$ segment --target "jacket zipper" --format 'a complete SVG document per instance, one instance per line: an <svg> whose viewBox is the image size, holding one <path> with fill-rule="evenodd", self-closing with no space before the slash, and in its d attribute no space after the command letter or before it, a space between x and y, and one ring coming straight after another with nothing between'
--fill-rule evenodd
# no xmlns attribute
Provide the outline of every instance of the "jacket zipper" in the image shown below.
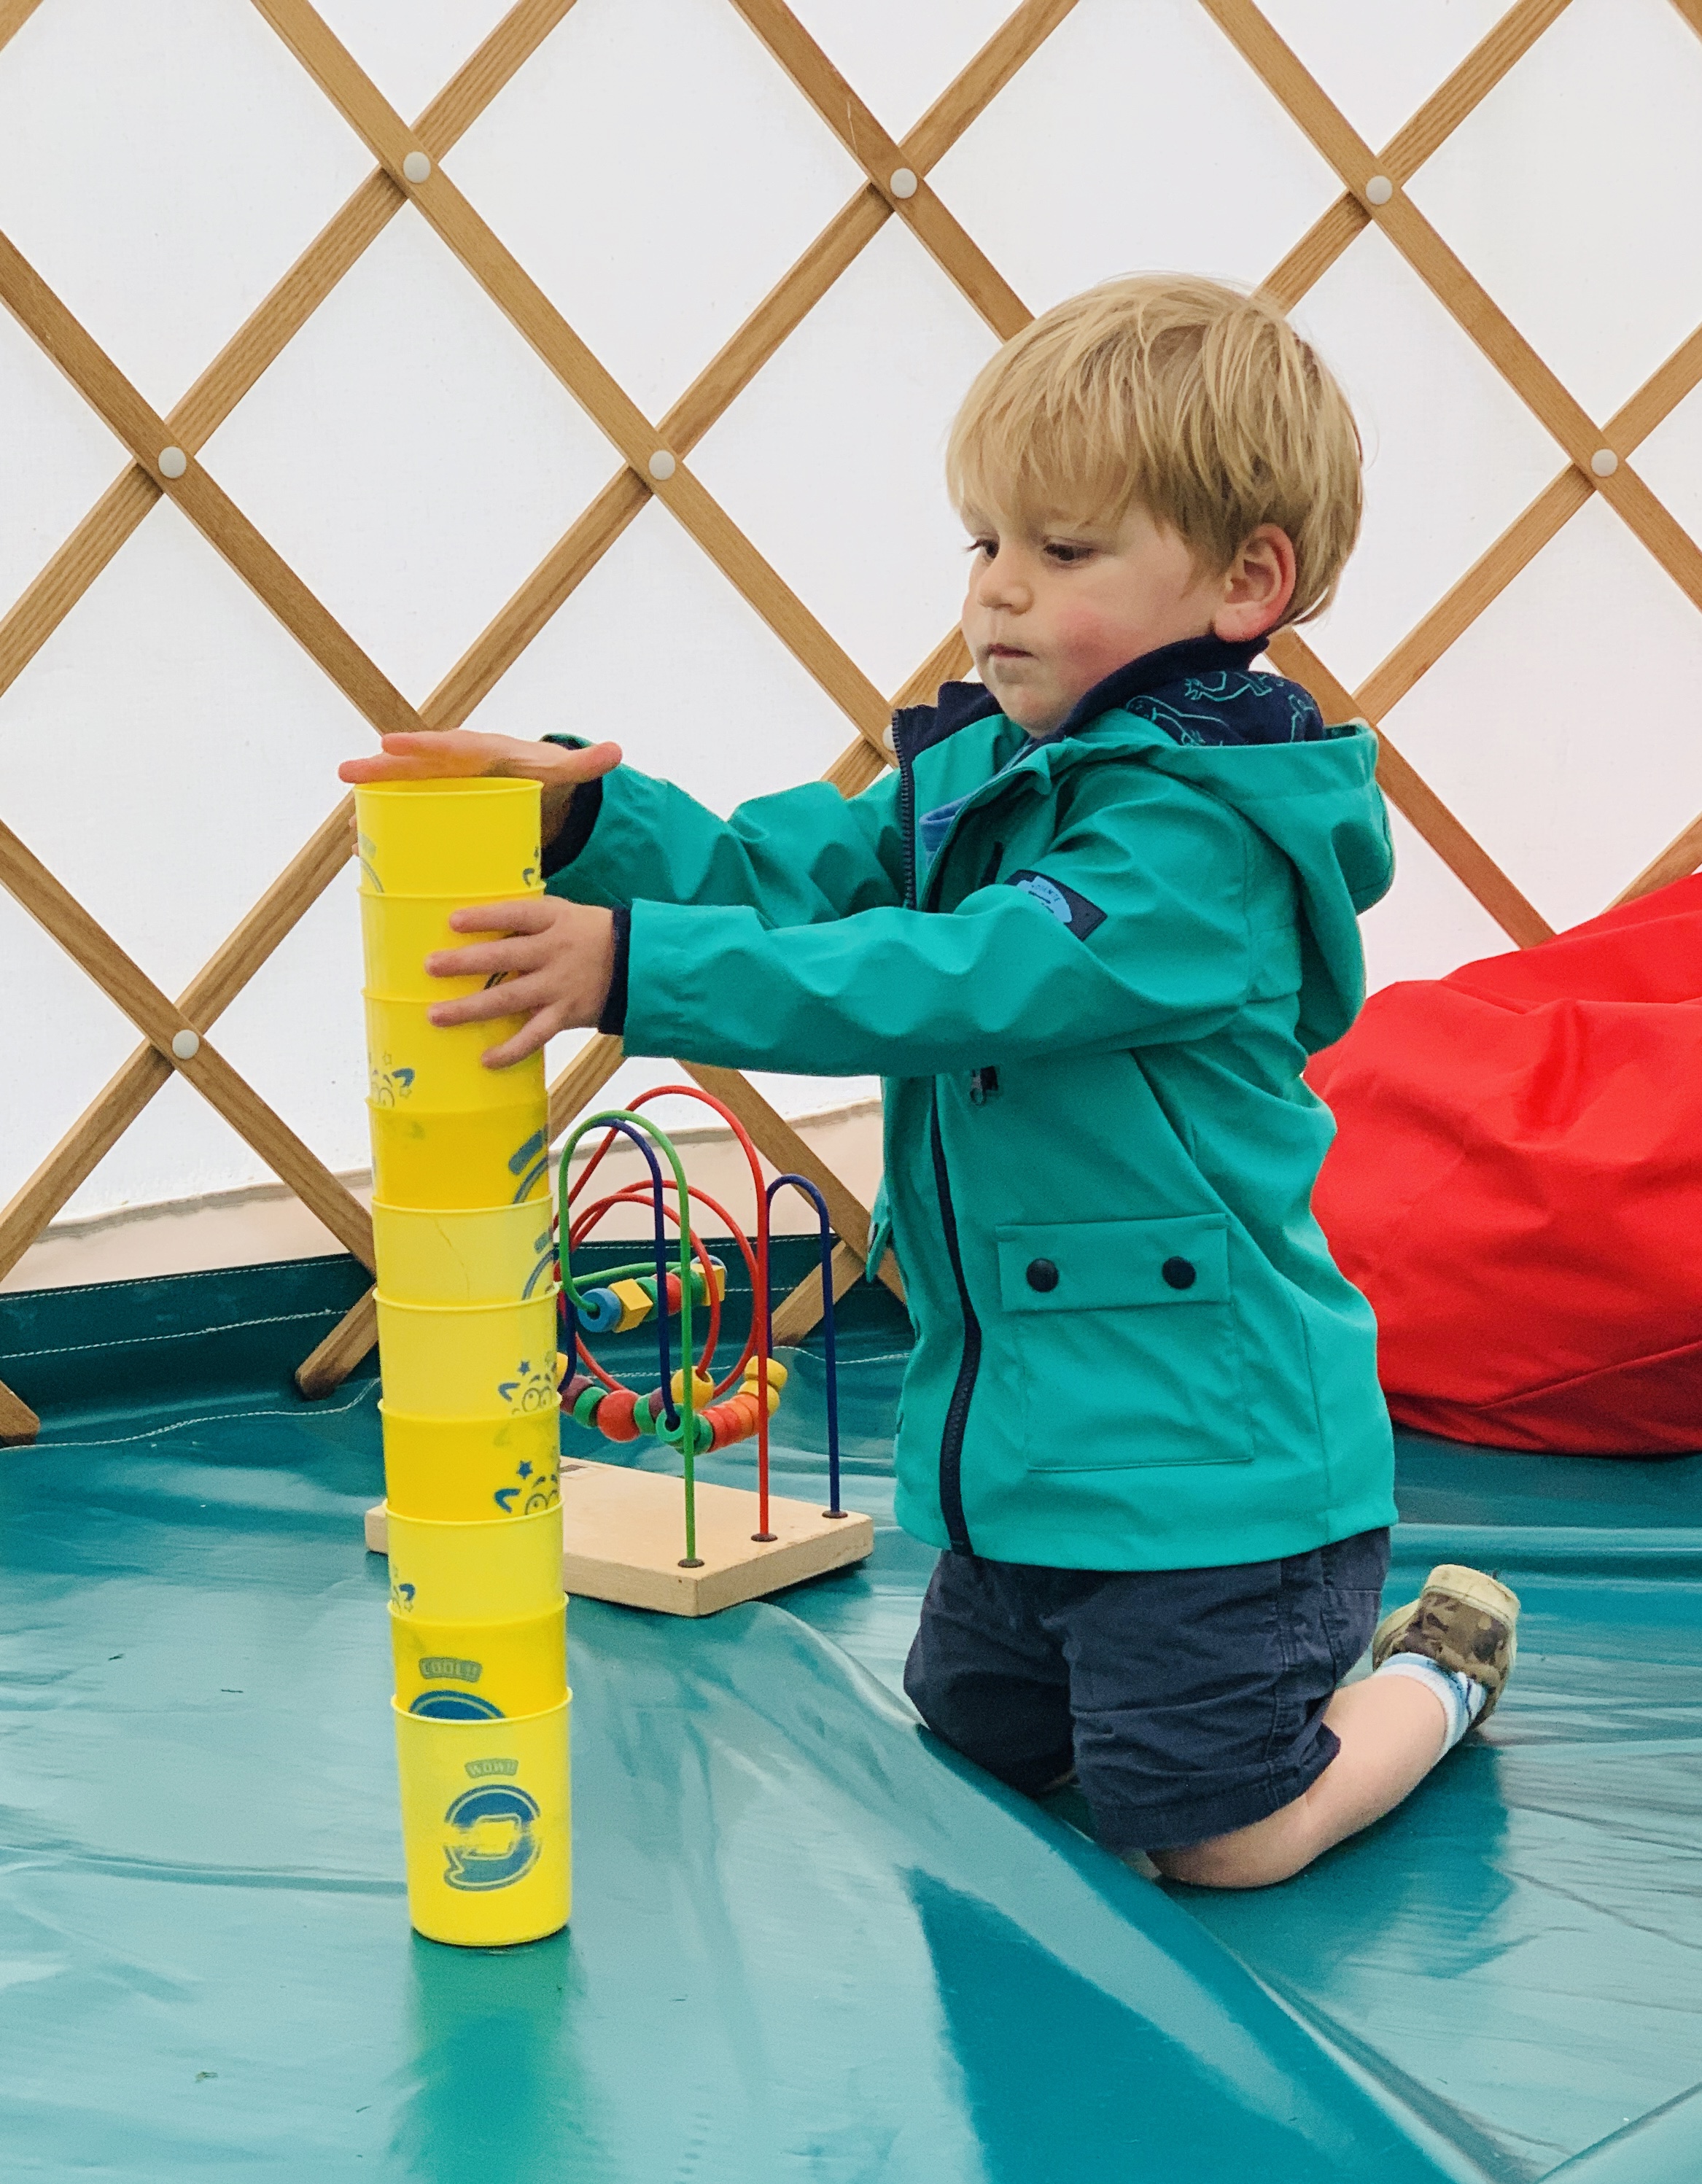
<svg viewBox="0 0 1702 2184"><path fill-rule="evenodd" d="M967 1554L974 1552L964 1515L962 1489L962 1452L969 1408L979 1370L982 1346L981 1329L969 1295L960 1251L957 1230L939 1123L937 1078L930 1098L930 1134L932 1156L943 1232L959 1298L964 1328L963 1349L943 1429L939 1474L939 1500L951 1550Z"/></svg>
<svg viewBox="0 0 1702 2184"><path fill-rule="evenodd" d="M952 1552L974 1553L963 1509L961 1476L963 1445L982 1350L982 1331L971 1301L962 1261L957 1223L939 1123L937 1078L930 1088L930 1146L942 1228L959 1299L964 1329L963 1346L942 1434L938 1482L940 1509ZM895 745L900 769L899 813L901 833L906 908L918 909L916 843L915 791L912 758L895 724Z"/></svg>
<svg viewBox="0 0 1702 2184"><path fill-rule="evenodd" d="M895 721L894 740L900 772L899 802L905 908L918 908L916 849L915 788L912 758Z"/></svg>

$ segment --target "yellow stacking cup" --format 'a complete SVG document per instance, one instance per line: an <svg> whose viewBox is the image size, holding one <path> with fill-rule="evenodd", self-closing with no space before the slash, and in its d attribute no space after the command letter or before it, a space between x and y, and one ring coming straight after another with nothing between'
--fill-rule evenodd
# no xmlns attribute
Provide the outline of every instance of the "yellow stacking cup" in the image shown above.
<svg viewBox="0 0 1702 2184"><path fill-rule="evenodd" d="M392 1603L400 1614L434 1622L504 1622L542 1614L557 1601L562 1590L563 1535L561 1512L557 1506L522 1517L458 1523L420 1518L388 1511L388 1546Z"/></svg>
<svg viewBox="0 0 1702 2184"><path fill-rule="evenodd" d="M388 1506L393 1511L442 1521L463 1522L530 1514L558 1503L560 1404L502 1418L420 1418L397 1412L381 1400Z"/></svg>
<svg viewBox="0 0 1702 2184"><path fill-rule="evenodd" d="M430 1306L521 1302L552 1287L556 1274L550 1206L527 1202L467 1210L397 1206L376 1200L371 1208L377 1268L385 1295L395 1302Z"/></svg>
<svg viewBox="0 0 1702 2184"><path fill-rule="evenodd" d="M368 1102L376 1194L390 1204L428 1208L473 1208L527 1201L548 1195L547 1100L541 1090L511 1106L475 1109L460 1113L429 1113Z"/></svg>
<svg viewBox="0 0 1702 2184"><path fill-rule="evenodd" d="M561 1598L543 1616L483 1623L427 1621L390 1611L397 1706L417 1717L433 1719L490 1720L527 1715L559 1704L566 1695L566 1602Z"/></svg>
<svg viewBox="0 0 1702 2184"><path fill-rule="evenodd" d="M410 1916L415 1929L431 1940L462 1946L488 1947L519 1944L555 1933L567 1923L571 1909L571 1847L568 1720L571 1696L559 1704L527 1716L491 1722L429 1719L411 1714L393 1701Z"/></svg>
<svg viewBox="0 0 1702 2184"><path fill-rule="evenodd" d="M500 900L536 891L542 883L540 839L541 789L537 783L496 778L454 777L430 781L371 784L356 789L357 836L362 886L372 894L423 896L458 894L469 901Z"/></svg>
<svg viewBox="0 0 1702 2184"><path fill-rule="evenodd" d="M393 998L369 993L365 996L369 1069L369 1098L374 1107L403 1107L419 1114L512 1107L528 1100L541 1103L545 1096L544 1062L541 1048L507 1068L486 1067L482 1055L522 1030L527 1018L520 1013L444 1028L427 1021L432 1000Z"/></svg>
<svg viewBox="0 0 1702 2184"><path fill-rule="evenodd" d="M382 1378L386 1398L399 1412L425 1418L503 1417L553 1407L557 1399L557 1290L554 1285L520 1303L459 1306L417 1306L398 1302L381 1290L376 1298Z"/></svg>
<svg viewBox="0 0 1702 2184"><path fill-rule="evenodd" d="M424 968L425 958L434 951L462 948L504 934L509 929L498 922L488 931L457 932L448 924L451 912L479 905L461 897L378 894L362 890L360 899L365 948L366 985L370 992L402 998L438 1000L483 989L487 974L454 978L432 977Z"/></svg>

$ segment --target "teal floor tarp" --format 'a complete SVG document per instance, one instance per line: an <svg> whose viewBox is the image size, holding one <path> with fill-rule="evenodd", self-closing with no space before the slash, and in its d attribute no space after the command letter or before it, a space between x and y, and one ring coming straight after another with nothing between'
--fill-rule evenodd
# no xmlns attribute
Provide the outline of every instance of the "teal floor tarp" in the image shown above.
<svg viewBox="0 0 1702 2184"><path fill-rule="evenodd" d="M876 1310L846 1338L847 1498L881 1524L869 1565L696 1625L577 1602L572 1612L577 1896L572 1936L511 1953L453 1953L410 1936L402 1894L388 1724L384 1568L360 1551L360 1516L381 1486L372 1384L308 1407L283 1393L284 1375L355 1291L342 1262L0 1301L0 1373L44 1408L42 1441L0 1459L0 2175L61 2178L572 2180L572 2183L1087 2184L1087 2180L1570 2179L1572 2184L1674 2184L1701 2178L1702 1844L1702 1457L1619 1465L1403 1446L1396 1587L1448 1557L1498 1568L1526 1598L1519 1676L1495 1720L1392 1818L1286 1887L1236 1897L1160 1889L1123 1871L1066 1823L996 1789L923 1735L896 1690L931 1557L891 1528L889 1434L901 1355ZM820 1492L820 1367L802 1357L786 1401L776 1486Z"/></svg>

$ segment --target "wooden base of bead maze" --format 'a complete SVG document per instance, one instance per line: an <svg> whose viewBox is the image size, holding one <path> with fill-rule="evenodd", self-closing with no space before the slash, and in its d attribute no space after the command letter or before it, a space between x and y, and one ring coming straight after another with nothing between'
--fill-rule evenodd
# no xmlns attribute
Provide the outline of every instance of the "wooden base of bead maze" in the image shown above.
<svg viewBox="0 0 1702 2184"><path fill-rule="evenodd" d="M862 1559L873 1552L873 1528L870 1517L852 1512L829 1518L816 1504L771 1496L768 1513L773 1543L756 1544L758 1498L754 1491L698 1481L696 1487L697 1547L701 1568L681 1568L681 1483L678 1477L573 1458L561 1464L564 1535L563 1586L566 1592L684 1617L703 1617ZM382 1503L365 1513L365 1536L369 1552L387 1552L387 1507Z"/></svg>

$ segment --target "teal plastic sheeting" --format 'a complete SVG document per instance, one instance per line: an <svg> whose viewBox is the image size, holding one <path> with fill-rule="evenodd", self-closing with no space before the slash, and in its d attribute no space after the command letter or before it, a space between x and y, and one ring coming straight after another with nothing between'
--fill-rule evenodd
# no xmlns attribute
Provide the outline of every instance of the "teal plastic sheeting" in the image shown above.
<svg viewBox="0 0 1702 2184"><path fill-rule="evenodd" d="M698 1624L576 1602L572 1611L577 1893L572 1935L514 1953L450 1952L407 1930L389 1736L383 1565L360 1552L360 1517L381 1483L371 1382L310 1407L287 1395L285 1376L357 1286L345 1262L0 1301L0 1373L45 1410L42 1443L0 1456L0 2162L7 2176L499 2179L1052 2184L1052 2180L1568 2179L1568 2184L1675 2184L1702 2175L1701 1903L1701 1459L1610 1465L1403 1446L1397 1586L1448 1557L1491 1561L1527 1602L1519 1676L1494 1722L1390 1819L1286 1887L1236 1897L1159 1888L1123 1870L1067 1823L993 1786L921 1732L895 1689L931 1557L890 1528L890 1432L901 1350L878 1301L859 1300L845 1345L846 1500L880 1522L871 1563ZM776 1488L820 1494L820 1364L801 1355L783 1412ZM710 1468L746 1476L748 1451Z"/></svg>

